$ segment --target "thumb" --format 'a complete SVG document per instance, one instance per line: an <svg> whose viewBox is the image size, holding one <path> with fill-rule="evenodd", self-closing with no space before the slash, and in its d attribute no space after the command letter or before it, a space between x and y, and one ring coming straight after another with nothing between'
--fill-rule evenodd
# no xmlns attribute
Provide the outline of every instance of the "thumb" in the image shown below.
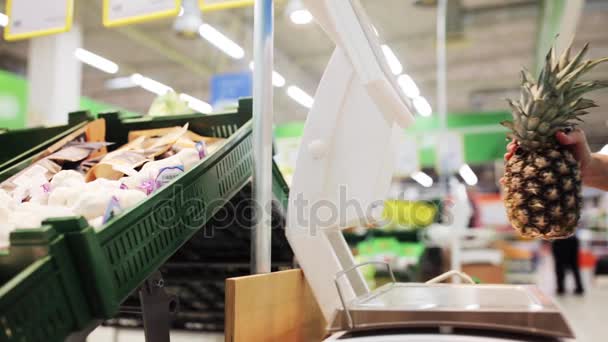
<svg viewBox="0 0 608 342"><path fill-rule="evenodd" d="M556 137L560 144L565 145L572 145L577 143L577 141L575 137L567 134L561 131L559 131L556 133Z"/></svg>

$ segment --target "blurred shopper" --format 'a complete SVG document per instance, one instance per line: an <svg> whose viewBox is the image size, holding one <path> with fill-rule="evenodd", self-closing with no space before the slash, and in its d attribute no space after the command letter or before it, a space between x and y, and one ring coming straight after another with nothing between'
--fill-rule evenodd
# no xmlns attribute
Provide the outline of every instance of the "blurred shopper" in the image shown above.
<svg viewBox="0 0 608 342"><path fill-rule="evenodd" d="M571 238L554 240L552 243L552 250L554 259L557 288L556 290L558 295L563 295L565 292L565 274L567 270L571 271L574 277L576 286L575 291L576 294L580 295L584 294L584 290L581 279L579 265L579 241L575 234Z"/></svg>

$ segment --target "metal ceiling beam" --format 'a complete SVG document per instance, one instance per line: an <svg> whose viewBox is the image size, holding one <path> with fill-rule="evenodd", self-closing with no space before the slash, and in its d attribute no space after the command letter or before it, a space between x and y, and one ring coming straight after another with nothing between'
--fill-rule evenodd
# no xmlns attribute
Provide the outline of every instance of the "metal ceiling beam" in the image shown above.
<svg viewBox="0 0 608 342"><path fill-rule="evenodd" d="M145 47L150 49L172 61L183 66L190 71L199 76L203 76L207 77L214 72L206 65L197 60L187 56L176 49L170 48L162 41L158 39L153 35L145 33L141 30L131 26L126 26L118 29L116 31L124 35L135 42Z"/></svg>
<svg viewBox="0 0 608 342"><path fill-rule="evenodd" d="M155 37L154 35L145 33L144 30L139 29L134 26L125 26L115 29L115 31L124 35L135 42L155 52L171 61L181 65L198 76L204 76L206 77L213 73L209 66L196 59L190 57L178 50L167 46L165 42ZM94 11L84 11L90 13L101 13L102 10L100 1L88 0L86 4L94 9Z"/></svg>

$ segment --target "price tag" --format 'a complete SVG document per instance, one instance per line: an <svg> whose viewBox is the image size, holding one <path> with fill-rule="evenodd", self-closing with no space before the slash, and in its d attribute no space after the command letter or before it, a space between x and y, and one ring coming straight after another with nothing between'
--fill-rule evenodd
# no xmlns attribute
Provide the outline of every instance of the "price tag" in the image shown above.
<svg viewBox="0 0 608 342"><path fill-rule="evenodd" d="M112 27L142 22L157 19L168 17L173 17L179 14L181 4L181 0L103 0L103 24L107 27Z"/></svg>
<svg viewBox="0 0 608 342"><path fill-rule="evenodd" d="M73 19L73 0L7 0L6 7L6 13L9 18L9 22L4 31L4 38L8 41L12 41L70 31Z"/></svg>
<svg viewBox="0 0 608 342"><path fill-rule="evenodd" d="M236 8L252 6L254 5L254 0L199 0L199 4L202 11L209 11L222 10Z"/></svg>

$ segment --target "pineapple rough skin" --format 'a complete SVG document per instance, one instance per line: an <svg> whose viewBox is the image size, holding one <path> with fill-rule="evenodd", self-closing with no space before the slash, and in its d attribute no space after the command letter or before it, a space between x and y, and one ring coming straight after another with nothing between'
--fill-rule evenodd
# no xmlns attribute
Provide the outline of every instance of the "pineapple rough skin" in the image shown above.
<svg viewBox="0 0 608 342"><path fill-rule="evenodd" d="M523 236L533 238L553 239L566 238L573 234L579 219L582 201L580 193L581 187L581 177L578 163L571 152L565 148L560 146L554 149L527 152L520 147L507 162L505 176L505 204L509 219L515 229Z"/></svg>
<svg viewBox="0 0 608 342"><path fill-rule="evenodd" d="M553 48L548 52L542 72L535 81L527 70L522 70L521 98L517 101L508 100L513 116L513 120L500 123L511 130L510 137L515 140L518 146L515 155L509 159L505 167L505 204L509 219L516 230L524 237L551 239L567 238L573 234L579 220L582 202L581 197L581 173L579 164L571 152L559 144L555 137L557 132L566 130L574 126L573 120L583 121L580 117L588 113L586 109L597 107L592 100L581 98L586 92L608 87L608 81L578 81L579 77L597 65L608 60L608 58L593 60L582 60L588 49L587 43L576 56L570 58L571 46L557 59Z"/></svg>

